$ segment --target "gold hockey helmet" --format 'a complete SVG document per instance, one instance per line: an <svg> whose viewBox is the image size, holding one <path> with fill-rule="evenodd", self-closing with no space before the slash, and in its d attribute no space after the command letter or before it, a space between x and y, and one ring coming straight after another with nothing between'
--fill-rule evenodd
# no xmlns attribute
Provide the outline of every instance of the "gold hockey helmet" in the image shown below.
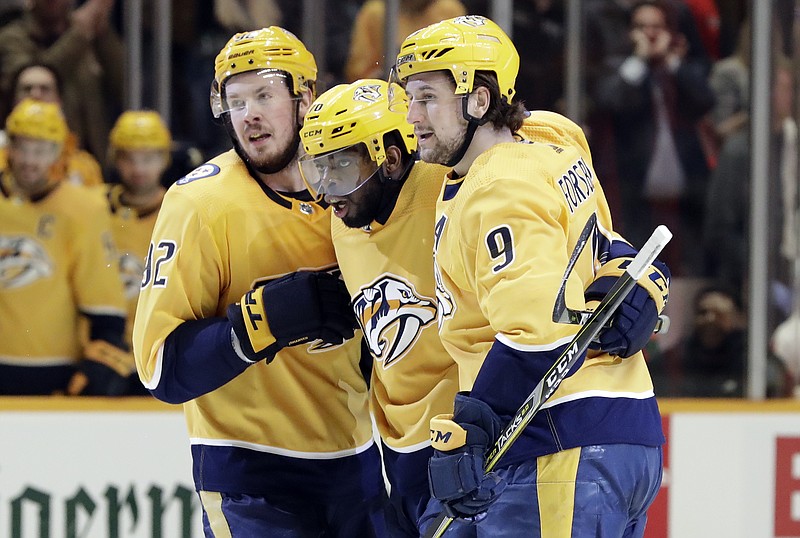
<svg viewBox="0 0 800 538"><path fill-rule="evenodd" d="M292 79L291 87L294 94L299 96L305 87L313 92L317 74L317 67L313 55L293 33L275 25L257 30L235 34L218 54L215 60L215 75L211 90L211 107L214 117L219 117L227 111L221 97L226 82L230 77L244 72L262 70L266 73L284 73Z"/></svg>
<svg viewBox="0 0 800 538"><path fill-rule="evenodd" d="M352 83L335 86L320 96L312 105L306 115L300 138L307 154L300 159L300 168L306 183L315 195L325 194L344 195L351 193L363 183L362 178L373 174L386 158L383 135L395 131L399 133L405 150L410 154L416 150L417 144L412 125L405 120L407 109L389 108L390 84L383 80L363 79ZM361 144L365 146L374 167L367 173L353 157L353 149ZM391 92L404 92L397 84L391 84Z"/></svg>
<svg viewBox="0 0 800 538"><path fill-rule="evenodd" d="M409 76L419 73L443 70L451 72L456 84L455 94L466 94L473 90L475 71L486 71L495 73L501 93L510 103L515 91L514 87L519 68L519 56L515 47L509 37L496 23L485 17L473 15L467 15L446 20L430 25L411 34L403 41L398 54L395 69L395 75L401 81L405 82Z"/></svg>
<svg viewBox="0 0 800 538"><path fill-rule="evenodd" d="M159 150L170 151L172 142L170 131L158 113L152 110L136 111L129 110L120 115L113 127L110 134L110 145L113 150Z"/></svg>
<svg viewBox="0 0 800 538"><path fill-rule="evenodd" d="M67 124L59 104L35 100L30 98L26 98L16 105L6 120L6 130L9 136L18 136L51 141L62 146L66 140L68 132Z"/></svg>

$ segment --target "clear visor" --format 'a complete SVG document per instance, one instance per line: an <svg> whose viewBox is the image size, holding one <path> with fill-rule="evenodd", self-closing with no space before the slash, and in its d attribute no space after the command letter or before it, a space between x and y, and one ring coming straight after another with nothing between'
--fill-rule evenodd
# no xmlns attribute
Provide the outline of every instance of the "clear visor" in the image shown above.
<svg viewBox="0 0 800 538"><path fill-rule="evenodd" d="M367 157L365 149L360 149L358 145L345 148L319 156L305 155L300 159L299 163L301 174L305 183L312 195L319 199L325 195L340 196L346 196L352 193L376 173L379 165Z"/></svg>
<svg viewBox="0 0 800 538"><path fill-rule="evenodd" d="M392 67L390 70L388 80L388 96L389 110L396 113L401 113L405 114L408 110L409 106L409 99L404 89L404 83L400 78L396 67Z"/></svg>
<svg viewBox="0 0 800 538"><path fill-rule="evenodd" d="M212 81L210 93L210 105L214 117L218 118L225 113L244 113L256 107L263 112L269 113L269 109L286 102L298 100L300 96L292 95L288 90L287 75L281 71L263 69L263 70L247 72L235 75L227 80L225 86L225 92L220 88L216 80ZM248 75L247 79L239 76L239 75Z"/></svg>

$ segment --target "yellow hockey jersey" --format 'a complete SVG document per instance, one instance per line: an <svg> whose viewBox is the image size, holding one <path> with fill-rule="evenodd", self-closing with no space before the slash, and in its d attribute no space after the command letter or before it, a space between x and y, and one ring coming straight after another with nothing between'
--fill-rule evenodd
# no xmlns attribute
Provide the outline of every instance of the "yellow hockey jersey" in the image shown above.
<svg viewBox="0 0 800 538"><path fill-rule="evenodd" d="M158 214L159 206L140 211L125 205L121 202L121 196L124 191L123 185L105 185L103 189L112 217L112 231L115 245L118 253L119 267L127 304L127 322L125 336L125 343L130 347L134 319L142 277L144 273L144 264L153 230Z"/></svg>
<svg viewBox="0 0 800 538"><path fill-rule="evenodd" d="M237 492L257 494L306 484L318 494L335 495L343 490L334 482L344 480L341 469L351 466L347 480L356 480L363 469L342 463L374 450L366 384L359 369L360 335L340 346L324 350L307 345L283 348L269 365L260 360L220 386L214 379L227 369L224 353L230 354L230 326L221 336L219 361L195 369L192 340L178 354L165 352L165 342L194 320L209 324L224 318L227 306L237 301L256 284L301 269L322 270L336 265L330 230L330 210L310 202L280 196L254 179L233 149L208 162L174 184L166 194L153 231L134 324L133 340L138 372L144 385L156 395L169 391L183 405L193 454L195 482L198 490ZM206 379L210 391L200 395L190 392L176 371L191 371L191 382Z"/></svg>
<svg viewBox="0 0 800 538"><path fill-rule="evenodd" d="M437 207L435 253L440 332L444 345L459 365L461 390L472 390L472 395L487 402L508 421L577 331L577 326L553 322L553 308L569 258L590 215L597 215L597 227L567 281L566 302L572 309L585 309L583 293L619 236L614 234L607 202L594 172L585 138L568 119L549 113L529 116L519 142L497 144L476 158L465 177L451 177L444 183ZM659 445L663 437L652 385L643 356L639 353L625 360L604 354L585 360L576 373L564 381L502 461L508 463L577 446L615 442Z"/></svg>
<svg viewBox="0 0 800 538"><path fill-rule="evenodd" d="M374 360L371 385L371 403L378 431L384 444L384 459L388 478L394 491L405 492L415 489L427 489L427 461L431 454L426 448L430 446L430 419L437 414L451 412L454 396L458 389L457 366L442 345L436 327L436 305L433 269L433 230L436 200L447 169L440 166L417 161L406 179L392 212L384 224L375 221L366 229L349 228L338 218L332 217L332 234L340 269L352 297L354 310L364 333L364 338Z"/></svg>
<svg viewBox="0 0 800 538"><path fill-rule="evenodd" d="M67 183L60 183L43 198L33 202L14 195L12 178L6 172L0 179L4 201L0 215L0 321L0 363L24 366L47 366L75 363L82 356L78 325L80 313L88 314L124 316L124 301L110 226L110 214L99 193Z"/></svg>

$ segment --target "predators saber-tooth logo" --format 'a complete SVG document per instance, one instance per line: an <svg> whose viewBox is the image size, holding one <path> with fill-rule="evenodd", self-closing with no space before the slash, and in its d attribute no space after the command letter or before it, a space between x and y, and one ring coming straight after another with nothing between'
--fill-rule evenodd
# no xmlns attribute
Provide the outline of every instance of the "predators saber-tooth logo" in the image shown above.
<svg viewBox="0 0 800 538"><path fill-rule="evenodd" d="M39 279L46 278L52 275L54 270L54 264L43 247L32 238L23 236L0 236L0 289L14 289L28 285Z"/></svg>
<svg viewBox="0 0 800 538"><path fill-rule="evenodd" d="M381 98L380 85L362 85L355 89L353 96L353 100L368 103L373 103L378 101Z"/></svg>
<svg viewBox="0 0 800 538"><path fill-rule="evenodd" d="M383 275L371 284L363 288L353 301L354 309L357 318L362 327L365 339L373 356L387 368L402 358L418 339L423 329L436 319L436 306L434 301L418 294L411 283L395 275Z"/></svg>
<svg viewBox="0 0 800 538"><path fill-rule="evenodd" d="M132 299L138 296L140 291L141 283L145 268L144 259L130 252L126 252L120 255L119 263L121 276L124 288L125 295L127 299Z"/></svg>

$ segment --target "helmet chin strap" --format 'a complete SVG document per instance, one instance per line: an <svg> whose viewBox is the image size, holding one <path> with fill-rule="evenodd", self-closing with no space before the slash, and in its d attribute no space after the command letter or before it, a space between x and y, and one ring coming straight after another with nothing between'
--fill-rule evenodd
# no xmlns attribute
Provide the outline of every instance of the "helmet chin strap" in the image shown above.
<svg viewBox="0 0 800 538"><path fill-rule="evenodd" d="M461 161L470 146L478 126L485 124L488 119L486 118L476 118L468 113L468 100L469 94L466 94L462 100L462 114L465 120L467 120L468 124L464 139L460 147L448 162L444 163L446 167L454 167L457 163Z"/></svg>

